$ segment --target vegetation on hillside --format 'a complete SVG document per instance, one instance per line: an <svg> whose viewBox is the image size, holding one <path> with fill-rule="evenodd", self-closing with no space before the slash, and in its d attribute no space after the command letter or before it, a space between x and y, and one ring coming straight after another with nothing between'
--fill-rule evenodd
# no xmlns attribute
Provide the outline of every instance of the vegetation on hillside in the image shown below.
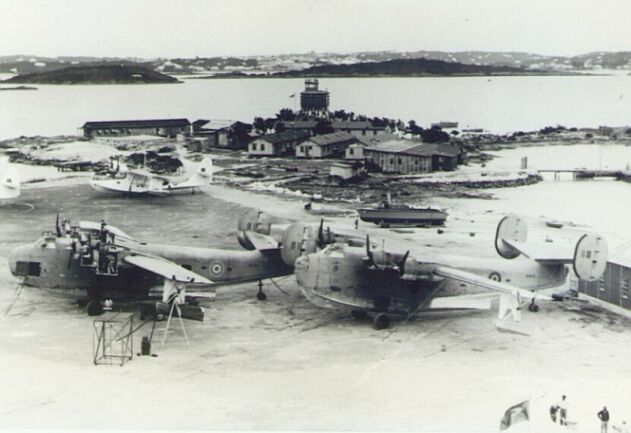
<svg viewBox="0 0 631 433"><path fill-rule="evenodd" d="M482 75L505 74L516 74L525 73L523 69L505 66L473 65L420 58L422 59L399 59L380 62L372 62L348 64L314 66L303 70L278 73L273 75L282 77L295 76L303 77L310 76L322 77L327 76L404 76L451 75Z"/></svg>
<svg viewBox="0 0 631 433"><path fill-rule="evenodd" d="M172 77L141 66L129 64L97 64L99 65L79 66L73 66L52 71L24 74L16 76L4 81L4 83L58 84L139 84L162 83L174 83L179 81Z"/></svg>

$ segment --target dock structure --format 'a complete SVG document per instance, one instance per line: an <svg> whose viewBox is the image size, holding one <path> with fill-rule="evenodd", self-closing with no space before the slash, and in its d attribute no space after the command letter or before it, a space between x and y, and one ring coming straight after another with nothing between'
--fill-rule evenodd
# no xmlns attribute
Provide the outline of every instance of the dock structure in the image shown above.
<svg viewBox="0 0 631 433"><path fill-rule="evenodd" d="M631 173L623 170L605 170L597 169L599 170L585 169L543 169L538 171L538 173L554 173L554 180L559 180L562 173L571 173L574 180L591 179L602 177L611 177L620 180L631 182Z"/></svg>

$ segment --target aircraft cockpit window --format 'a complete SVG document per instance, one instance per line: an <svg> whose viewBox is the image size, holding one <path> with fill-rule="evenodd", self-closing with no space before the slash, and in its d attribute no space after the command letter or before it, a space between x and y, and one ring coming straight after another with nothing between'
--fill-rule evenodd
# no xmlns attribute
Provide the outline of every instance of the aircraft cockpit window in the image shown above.
<svg viewBox="0 0 631 433"><path fill-rule="evenodd" d="M21 276L32 276L39 277L41 274L41 263L37 262L30 262L18 261L16 264L16 275Z"/></svg>

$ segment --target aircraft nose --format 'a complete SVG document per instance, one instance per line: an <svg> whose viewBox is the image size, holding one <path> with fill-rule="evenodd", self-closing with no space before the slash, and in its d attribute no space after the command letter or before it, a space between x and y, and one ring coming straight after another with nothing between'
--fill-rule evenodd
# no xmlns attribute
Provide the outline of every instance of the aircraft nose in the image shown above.
<svg viewBox="0 0 631 433"><path fill-rule="evenodd" d="M309 260L308 256L302 256L296 259L295 264L294 272L297 282L301 285L304 283L305 275L309 268Z"/></svg>
<svg viewBox="0 0 631 433"><path fill-rule="evenodd" d="M17 260L18 248L15 248L10 251L8 260L9 262L9 266L11 274L15 276L16 275L17 267Z"/></svg>
<svg viewBox="0 0 631 433"><path fill-rule="evenodd" d="M12 275L17 276L17 263L24 255L24 251L28 246L21 246L15 248L10 251L8 259L10 271Z"/></svg>

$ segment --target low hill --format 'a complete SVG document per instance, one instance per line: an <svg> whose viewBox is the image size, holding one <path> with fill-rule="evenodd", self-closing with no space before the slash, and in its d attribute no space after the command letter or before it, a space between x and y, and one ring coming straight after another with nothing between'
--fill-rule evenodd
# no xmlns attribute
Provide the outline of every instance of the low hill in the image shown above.
<svg viewBox="0 0 631 433"><path fill-rule="evenodd" d="M96 65L74 66L43 72L32 73L19 75L3 81L5 83L53 84L134 84L175 83L179 81L176 78L160 73L145 67L131 64L98 64Z"/></svg>
<svg viewBox="0 0 631 433"><path fill-rule="evenodd" d="M366 62L351 64L325 65L314 66L303 70L278 73L274 76L292 77L296 76L300 77L315 76L319 77L330 76L438 76L461 75L500 75L523 74L528 72L520 68L505 66L474 65L421 58L419 59L398 59L379 62Z"/></svg>

